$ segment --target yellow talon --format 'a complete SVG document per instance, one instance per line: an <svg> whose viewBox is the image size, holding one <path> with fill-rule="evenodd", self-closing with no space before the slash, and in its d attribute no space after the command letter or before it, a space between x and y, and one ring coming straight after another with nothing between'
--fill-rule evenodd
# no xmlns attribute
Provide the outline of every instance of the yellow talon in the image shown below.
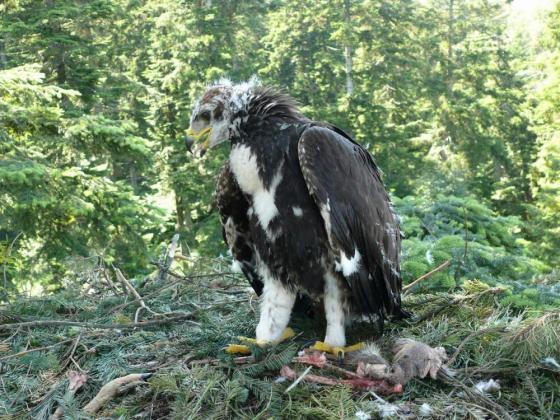
<svg viewBox="0 0 560 420"><path fill-rule="evenodd" d="M225 352L229 354L243 354L247 355L252 353L251 352L249 346L245 345L237 344L230 344L225 348Z"/></svg>
<svg viewBox="0 0 560 420"><path fill-rule="evenodd" d="M365 347L365 344L362 342L349 346L344 347L340 346L334 347L331 346L326 343L320 341L316 341L314 345L310 348L317 351L330 353L340 359L344 358L345 353L359 350Z"/></svg>
<svg viewBox="0 0 560 420"><path fill-rule="evenodd" d="M360 342L353 345L347 346L344 349L345 352L352 352L360 350L364 348L366 343Z"/></svg>
<svg viewBox="0 0 560 420"><path fill-rule="evenodd" d="M231 354L251 354L250 347L244 344L229 344L225 349L226 353ZM274 344L267 341L242 336L238 336L237 339L241 342L258 346L263 347L269 344ZM277 342L278 343L282 342L291 338L295 336L295 332L290 328L288 326L283 332Z"/></svg>
<svg viewBox="0 0 560 420"><path fill-rule="evenodd" d="M279 340L279 342L282 342L292 338L295 336L295 333L292 328L288 327L283 332Z"/></svg>

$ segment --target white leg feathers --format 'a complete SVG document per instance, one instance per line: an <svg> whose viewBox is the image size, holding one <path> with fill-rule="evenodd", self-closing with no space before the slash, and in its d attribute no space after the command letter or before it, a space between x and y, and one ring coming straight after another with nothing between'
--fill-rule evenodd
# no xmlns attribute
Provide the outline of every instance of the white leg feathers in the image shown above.
<svg viewBox="0 0 560 420"><path fill-rule="evenodd" d="M296 294L285 288L281 282L273 277L267 269L260 269L264 282L264 286L263 293L261 297L262 301L261 306L260 320L256 330L256 337L258 342L276 342L280 340L283 332L288 325L291 313L295 300Z"/></svg>
<svg viewBox="0 0 560 420"><path fill-rule="evenodd" d="M326 335L324 342L332 347L343 347L346 345L345 332L345 314L343 301L343 297L337 278L331 273L327 273L325 277L324 302L324 306L327 324Z"/></svg>

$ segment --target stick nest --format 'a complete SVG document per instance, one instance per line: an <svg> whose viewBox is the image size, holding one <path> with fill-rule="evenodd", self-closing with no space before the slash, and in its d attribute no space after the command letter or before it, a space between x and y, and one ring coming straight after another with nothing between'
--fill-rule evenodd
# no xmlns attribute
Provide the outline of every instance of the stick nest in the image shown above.
<svg viewBox="0 0 560 420"><path fill-rule="evenodd" d="M331 386L304 380L296 384L280 376L281 369L289 364L300 376L308 367L292 363L299 350L322 337L324 321L296 315L290 325L301 333L292 341L270 348L254 348L252 357L241 359L225 354L223 348L240 336L253 336L258 316L258 302L241 276L231 274L222 260L188 259L180 262L183 269L162 276L160 270L145 278L123 280L104 265L101 275L76 276L60 292L37 298L22 297L0 307L0 418L43 418L103 416L115 418L220 418L264 416L283 418L418 418L503 418L507 416L529 418L558 418L560 411L560 311L520 312L500 305L497 298L502 290L472 281L454 293L408 294L404 306L416 314L413 321L388 324L384 336L376 342L386 349L398 338L411 338L435 347L443 345L451 359L449 377L439 375L437 379L414 380L406 385L402 393L386 396L337 384ZM348 330L348 342L378 339L371 324L356 324ZM337 369L323 370L313 367L308 374L340 379ZM100 405L95 398L104 387L113 391ZM492 388L483 385L491 380ZM117 378L134 378L128 382Z"/></svg>

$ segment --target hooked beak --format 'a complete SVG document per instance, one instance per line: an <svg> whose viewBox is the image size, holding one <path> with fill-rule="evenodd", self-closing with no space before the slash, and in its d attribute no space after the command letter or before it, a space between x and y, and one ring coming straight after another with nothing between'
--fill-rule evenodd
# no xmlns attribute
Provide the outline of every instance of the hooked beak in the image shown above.
<svg viewBox="0 0 560 420"><path fill-rule="evenodd" d="M187 136L185 140L188 150L191 151L192 149L192 145L196 143L193 153L199 156L203 156L208 148L210 140L210 136L212 129L210 126L198 132L194 132L193 128L189 128L186 132Z"/></svg>

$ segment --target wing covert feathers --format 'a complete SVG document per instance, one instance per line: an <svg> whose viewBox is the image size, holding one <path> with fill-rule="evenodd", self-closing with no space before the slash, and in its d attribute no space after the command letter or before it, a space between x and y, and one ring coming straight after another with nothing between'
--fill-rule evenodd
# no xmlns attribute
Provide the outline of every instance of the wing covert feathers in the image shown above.
<svg viewBox="0 0 560 420"><path fill-rule="evenodd" d="M382 317L390 315L401 317L408 315L401 308L400 296L402 284L399 261L401 244L401 236L398 220L380 176L380 172L370 154L342 132L316 126L308 129L302 134L298 144L298 155L305 182L321 213L337 269L348 282L354 304L360 313L377 314Z"/></svg>

